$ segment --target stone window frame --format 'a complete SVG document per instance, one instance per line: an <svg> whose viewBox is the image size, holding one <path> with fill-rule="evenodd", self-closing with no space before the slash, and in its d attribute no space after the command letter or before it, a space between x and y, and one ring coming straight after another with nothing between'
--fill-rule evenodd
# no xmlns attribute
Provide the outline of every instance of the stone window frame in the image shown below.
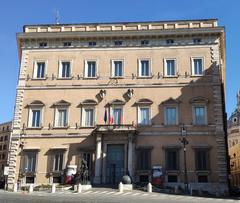
<svg viewBox="0 0 240 203"><path fill-rule="evenodd" d="M98 59L85 59L84 61L84 65L83 78L86 79L97 79L99 74L98 73L98 62L99 64ZM95 62L96 67L95 68L95 72L96 70L95 74L95 75L96 76L92 77L87 76L88 70L88 62Z"/></svg>
<svg viewBox="0 0 240 203"><path fill-rule="evenodd" d="M152 73L152 59L150 58L138 58L138 63L137 74L138 72L137 77L140 78L152 78L153 74ZM142 75L141 70L141 61L149 61L149 75L146 76Z"/></svg>
<svg viewBox="0 0 240 203"><path fill-rule="evenodd" d="M125 63L124 59L119 59L115 58L117 59L111 59L111 63L110 74L111 75L110 78L115 78L119 79L124 78L125 72L125 65L124 61ZM121 61L122 63L122 76L115 76L115 69L114 62L117 61Z"/></svg>
<svg viewBox="0 0 240 203"><path fill-rule="evenodd" d="M178 69L177 58L164 58L163 60L164 66L163 66L164 68L163 73L165 74L163 74L165 78L174 78L178 77ZM173 60L175 65L175 75L167 75L167 61L169 60Z"/></svg>
<svg viewBox="0 0 240 203"><path fill-rule="evenodd" d="M47 74L48 64L48 60L44 59L36 59L35 61L34 59L33 66L32 79L37 80L43 80L47 79ZM37 75L38 70L37 72L38 67L37 64L39 63L43 63L45 64L44 73L44 77L42 78L38 78Z"/></svg>
<svg viewBox="0 0 240 203"><path fill-rule="evenodd" d="M68 80L73 78L72 74L73 68L73 60L63 59L62 59L58 61L58 75L57 79L62 80ZM69 62L70 64L70 68L69 77L62 77L62 63L65 62Z"/></svg>
<svg viewBox="0 0 240 203"><path fill-rule="evenodd" d="M192 56L190 57L191 63L191 76L194 77L199 77L204 76L205 68L205 60L204 56ZM201 59L202 61L202 74L195 74L194 69L194 60L197 59Z"/></svg>

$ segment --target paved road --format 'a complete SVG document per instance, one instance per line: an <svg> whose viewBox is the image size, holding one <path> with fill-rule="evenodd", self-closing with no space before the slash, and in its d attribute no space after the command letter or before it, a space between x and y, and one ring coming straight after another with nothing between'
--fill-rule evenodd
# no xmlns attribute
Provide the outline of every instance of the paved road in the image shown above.
<svg viewBox="0 0 240 203"><path fill-rule="evenodd" d="M0 203L27 203L34 202L41 203L64 202L92 203L136 203L153 203L157 202L164 203L193 203L191 202L198 203L222 203L220 202L227 203L240 203L240 200L226 199L208 198L187 196L177 195L172 195L157 193L149 193L136 190L122 193L117 192L117 190L98 188L86 191L80 194L67 191L63 192L57 192L53 194L46 192L35 192L30 194L26 192L20 192L16 193L3 191L0 191Z"/></svg>

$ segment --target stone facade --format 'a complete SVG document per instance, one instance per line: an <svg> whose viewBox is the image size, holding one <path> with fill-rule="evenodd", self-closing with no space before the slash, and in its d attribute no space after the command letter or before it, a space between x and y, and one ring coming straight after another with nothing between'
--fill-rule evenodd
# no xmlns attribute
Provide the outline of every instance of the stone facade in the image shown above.
<svg viewBox="0 0 240 203"><path fill-rule="evenodd" d="M4 167L8 165L8 159L9 143L10 137L12 130L12 122L5 122L0 124L0 181L4 181L5 180L4 175Z"/></svg>
<svg viewBox="0 0 240 203"><path fill-rule="evenodd" d="M240 186L240 90L237 94L237 107L233 113L231 115L228 120L228 140L229 154L230 159L231 179L231 186Z"/></svg>
<svg viewBox="0 0 240 203"><path fill-rule="evenodd" d="M188 188L206 190L211 193L224 193L228 192L227 181L227 170L224 122L225 50L225 33L223 27L219 27L215 19L191 21L83 24L53 25L26 25L22 33L17 33L17 38L21 65L17 93L10 153L10 173L8 179L9 190L19 180L23 185L32 182L36 184L60 182L66 168L77 167L78 171L83 158L88 161L90 181L96 184L117 184L124 174L129 173L135 183L152 181L151 170L154 166L161 166L164 174L164 184L169 186L184 185L183 147L179 139L182 135L187 135L187 162Z"/></svg>

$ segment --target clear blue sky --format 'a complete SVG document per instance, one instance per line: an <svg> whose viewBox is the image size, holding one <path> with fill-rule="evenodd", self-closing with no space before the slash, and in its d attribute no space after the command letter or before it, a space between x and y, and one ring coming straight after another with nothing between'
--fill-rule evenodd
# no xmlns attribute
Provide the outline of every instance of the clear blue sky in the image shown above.
<svg viewBox="0 0 240 203"><path fill-rule="evenodd" d="M0 57L1 61L0 66L1 71L0 78L0 90L1 94L0 101L0 123L11 120L13 116L13 112L14 106L19 65L16 41L16 33L21 32L24 24L35 24L54 23L55 19L54 12L57 8L60 12L60 23L104 22L127 21L171 20L182 19L192 19L219 18L219 25L226 27L227 47L227 87L226 91L227 99L227 110L228 116L234 109L236 105L236 93L240 86L239 77L240 79L240 65L239 61L240 57L240 0L38 0L7 0L0 3Z"/></svg>

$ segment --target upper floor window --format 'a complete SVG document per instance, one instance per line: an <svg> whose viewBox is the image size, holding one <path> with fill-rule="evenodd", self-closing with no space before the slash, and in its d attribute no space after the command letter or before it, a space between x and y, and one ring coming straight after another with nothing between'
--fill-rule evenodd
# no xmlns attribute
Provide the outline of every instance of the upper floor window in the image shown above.
<svg viewBox="0 0 240 203"><path fill-rule="evenodd" d="M30 109L29 122L29 127L36 128L42 127L41 126L41 108L32 108Z"/></svg>
<svg viewBox="0 0 240 203"><path fill-rule="evenodd" d="M35 61L34 69L33 78L38 79L43 79L45 78L45 74L46 70L45 71L46 67L46 62L42 61L37 61L36 63Z"/></svg>
<svg viewBox="0 0 240 203"><path fill-rule="evenodd" d="M166 106L165 109L165 125L177 125L178 121L177 123L177 107L171 106Z"/></svg>
<svg viewBox="0 0 240 203"><path fill-rule="evenodd" d="M202 39L200 38L194 38L193 41L194 44L200 44L202 41Z"/></svg>
<svg viewBox="0 0 240 203"><path fill-rule="evenodd" d="M166 42L167 45L174 44L174 40L172 39L167 39Z"/></svg>
<svg viewBox="0 0 240 203"><path fill-rule="evenodd" d="M192 58L192 75L200 76L203 75L203 68L204 70L203 65L203 58Z"/></svg>
<svg viewBox="0 0 240 203"><path fill-rule="evenodd" d="M59 74L59 78L70 78L71 76L71 62L69 61L60 61Z"/></svg>
<svg viewBox="0 0 240 203"><path fill-rule="evenodd" d="M87 43L89 44L87 45L92 46L96 46L97 45L96 41L91 41Z"/></svg>
<svg viewBox="0 0 240 203"><path fill-rule="evenodd" d="M207 119L206 112L206 107L204 106L196 105L198 106L193 106L194 114L194 124L197 125L205 125L207 124L207 120L206 117Z"/></svg>
<svg viewBox="0 0 240 203"><path fill-rule="evenodd" d="M65 47L69 47L72 46L72 42L68 41L64 41L66 42L63 42L63 46Z"/></svg>
<svg viewBox="0 0 240 203"><path fill-rule="evenodd" d="M139 77L149 77L150 75L150 60L145 59L141 60L143 59L139 60Z"/></svg>
<svg viewBox="0 0 240 203"><path fill-rule="evenodd" d="M112 77L123 77L123 60L112 60Z"/></svg>
<svg viewBox="0 0 240 203"><path fill-rule="evenodd" d="M40 48L47 47L47 42L40 42L39 45Z"/></svg>
<svg viewBox="0 0 240 203"><path fill-rule="evenodd" d="M150 108L149 106L145 107L144 106L140 106L139 108L138 117L138 123L141 125L150 125L151 121L150 120Z"/></svg>
<svg viewBox="0 0 240 203"><path fill-rule="evenodd" d="M122 124L123 120L122 121L123 116L123 112L122 107L118 106L120 107L114 107L116 106L112 107L112 119L110 116L110 123L112 123L116 125L118 125Z"/></svg>
<svg viewBox="0 0 240 203"><path fill-rule="evenodd" d="M164 72L165 74L163 75L170 77L176 76L177 75L176 66L176 59L165 59L165 63L164 66L165 64Z"/></svg>
<svg viewBox="0 0 240 203"><path fill-rule="evenodd" d="M141 40L141 45L149 45L149 40Z"/></svg>
<svg viewBox="0 0 240 203"><path fill-rule="evenodd" d="M84 107L83 109L82 124L83 126L88 127L94 126L95 122L95 108L93 107Z"/></svg>
<svg viewBox="0 0 240 203"><path fill-rule="evenodd" d="M4 139L6 142L8 140L8 136L6 135Z"/></svg>
<svg viewBox="0 0 240 203"><path fill-rule="evenodd" d="M68 109L66 108L60 108L60 107L56 109L56 114L55 118L56 118L55 122L55 126L58 127L67 127L68 123Z"/></svg>
<svg viewBox="0 0 240 203"><path fill-rule="evenodd" d="M114 40L114 45L117 46L121 46L123 43L123 41L119 40L115 41Z"/></svg>
<svg viewBox="0 0 240 203"><path fill-rule="evenodd" d="M97 66L96 61L85 61L85 77L88 78L96 78L97 76Z"/></svg>

